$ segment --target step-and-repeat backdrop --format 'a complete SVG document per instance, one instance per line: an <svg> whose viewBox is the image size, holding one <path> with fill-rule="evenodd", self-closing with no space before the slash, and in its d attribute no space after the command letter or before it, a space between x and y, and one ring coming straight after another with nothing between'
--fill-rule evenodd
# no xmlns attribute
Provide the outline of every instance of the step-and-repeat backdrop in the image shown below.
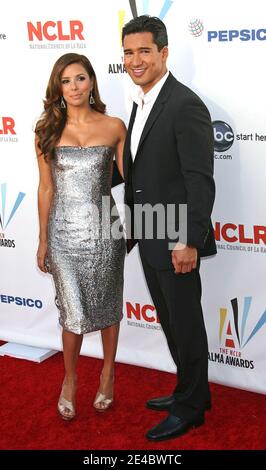
<svg viewBox="0 0 266 470"><path fill-rule="evenodd" d="M217 193L213 217L218 248L218 256L202 261L203 300L204 314L209 340L209 375L211 381L265 393L266 389L266 363L265 354L266 312L265 279L266 254L265 185L266 163L266 114L265 83L266 45L265 2L259 0L235 2L228 0L221 2L189 0L147 0L140 1L118 0L77 0L73 3L60 1L35 2L14 0L2 9L0 20L0 49L1 53L0 94L0 339L31 345L62 349L58 313L54 300L55 293L51 276L42 274L36 267L36 254L38 239L37 191L38 177L33 128L42 110L42 101L52 66L59 56L71 51L87 55L95 68L102 97L107 104L109 114L119 116L127 123L130 111L130 80L124 70L120 35L123 24L134 16L146 13L160 17L166 24L169 34L169 68L175 76L201 96L211 112L215 139L215 173ZM145 284L137 249L126 258L124 301L124 311L117 360L167 371L175 370L153 305ZM82 351L84 355L102 357L102 351L99 332L86 335ZM118 203L123 197L123 185L113 191Z"/></svg>

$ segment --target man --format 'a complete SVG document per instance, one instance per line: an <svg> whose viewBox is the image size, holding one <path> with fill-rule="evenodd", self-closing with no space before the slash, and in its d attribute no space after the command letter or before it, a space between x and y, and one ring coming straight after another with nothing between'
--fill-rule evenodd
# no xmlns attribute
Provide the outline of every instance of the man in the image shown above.
<svg viewBox="0 0 266 470"><path fill-rule="evenodd" d="M208 381L208 346L201 306L201 285L199 271L199 257L217 253L210 218L214 200L215 188L213 177L213 133L209 112L199 97L188 88L176 80L166 67L168 52L167 32L164 23L157 18L144 15L132 20L124 26L122 33L125 67L133 82L140 86L138 105L134 103L129 125L124 154L125 202L132 209L130 222L134 228L133 240L128 239L128 251L135 242L134 237L139 239L139 249L146 280L173 358L177 367L178 378L177 385L172 395L149 400L147 404L148 408L169 411L169 416L147 432L146 438L156 441L172 438L183 434L193 427L203 424L205 410L211 408ZM179 204L187 204L187 239L176 238L173 242L166 232L165 237L145 237L145 225L141 228L142 218L137 217L133 220L133 207L161 204L167 213L167 204L174 204L176 217L175 228L181 227L178 209Z"/></svg>

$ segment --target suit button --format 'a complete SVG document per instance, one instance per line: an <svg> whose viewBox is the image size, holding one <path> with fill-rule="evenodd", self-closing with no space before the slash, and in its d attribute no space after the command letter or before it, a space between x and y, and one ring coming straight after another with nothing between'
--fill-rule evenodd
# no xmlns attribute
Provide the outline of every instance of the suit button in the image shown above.
<svg viewBox="0 0 266 470"><path fill-rule="evenodd" d="M134 192L139 193L143 191L139 189Z"/></svg>

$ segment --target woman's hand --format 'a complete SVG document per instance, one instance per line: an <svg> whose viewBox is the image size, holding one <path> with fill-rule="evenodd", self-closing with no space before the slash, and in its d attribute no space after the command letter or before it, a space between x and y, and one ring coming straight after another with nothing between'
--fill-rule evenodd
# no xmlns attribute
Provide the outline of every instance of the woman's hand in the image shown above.
<svg viewBox="0 0 266 470"><path fill-rule="evenodd" d="M47 242L40 241L39 244L37 254L37 263L39 268L42 272L46 273L48 272L45 266L45 259L47 255Z"/></svg>

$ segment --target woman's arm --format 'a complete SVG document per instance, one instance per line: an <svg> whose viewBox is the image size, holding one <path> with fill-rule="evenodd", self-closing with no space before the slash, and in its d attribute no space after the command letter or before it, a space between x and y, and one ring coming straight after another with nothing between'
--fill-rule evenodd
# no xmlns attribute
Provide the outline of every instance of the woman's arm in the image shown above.
<svg viewBox="0 0 266 470"><path fill-rule="evenodd" d="M38 146L38 138L36 135L35 142L35 146L39 170L38 202L39 222L39 245L37 254L37 258L38 266L43 272L47 272L47 269L45 267L45 259L47 252L47 243L48 233L47 233L49 213L53 196L53 184L51 171L50 164L45 161L44 156L41 152Z"/></svg>
<svg viewBox="0 0 266 470"><path fill-rule="evenodd" d="M116 119L116 126L117 138L117 142L115 150L115 157L117 166L122 178L124 178L123 169L123 154L124 146L126 135L127 130L125 125L123 121L117 118Z"/></svg>

